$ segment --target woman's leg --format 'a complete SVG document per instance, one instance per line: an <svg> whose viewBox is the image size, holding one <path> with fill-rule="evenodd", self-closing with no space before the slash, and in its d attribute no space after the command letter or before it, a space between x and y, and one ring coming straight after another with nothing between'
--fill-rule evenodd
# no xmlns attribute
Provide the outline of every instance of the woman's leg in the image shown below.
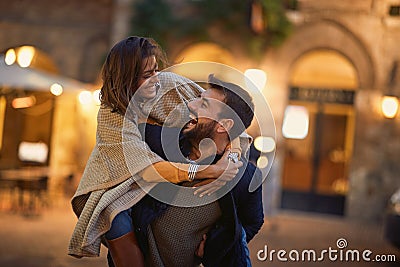
<svg viewBox="0 0 400 267"><path fill-rule="evenodd" d="M110 253L115 267L140 267L144 266L144 259L135 235L133 229L132 220L130 214L130 209L120 212L114 219L111 227L109 231L105 234L105 238L107 239L108 247Z"/></svg>

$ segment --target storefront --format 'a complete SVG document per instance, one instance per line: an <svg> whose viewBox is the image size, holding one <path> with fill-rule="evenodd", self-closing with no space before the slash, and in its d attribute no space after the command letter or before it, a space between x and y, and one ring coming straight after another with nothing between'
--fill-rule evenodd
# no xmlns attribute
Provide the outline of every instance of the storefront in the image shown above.
<svg viewBox="0 0 400 267"><path fill-rule="evenodd" d="M60 187L65 183L67 178L74 174L79 170L77 165L78 155L86 152L90 149L94 142L92 134L95 122L86 124L90 137L88 142L79 148L75 145L80 131L79 122L91 113L80 109L79 95L85 92L92 96L93 85L85 83L59 75L57 69L49 56L39 49L33 46L20 46L9 48L0 55L0 127L1 131L0 140L0 149L1 153L0 170L1 208L19 209L25 211L33 211L43 200L43 194L59 195L62 191ZM81 140L86 140L85 135L81 135Z"/></svg>
<svg viewBox="0 0 400 267"><path fill-rule="evenodd" d="M343 215L345 210L345 202L349 187L349 170L352 156L355 121L354 102L358 83L356 70L348 60L340 54L334 51L325 49L307 52L296 61L292 67L289 86L289 102L283 118L282 133L285 139L285 157L283 166L282 187L282 208L297 209L305 211L328 213Z"/></svg>

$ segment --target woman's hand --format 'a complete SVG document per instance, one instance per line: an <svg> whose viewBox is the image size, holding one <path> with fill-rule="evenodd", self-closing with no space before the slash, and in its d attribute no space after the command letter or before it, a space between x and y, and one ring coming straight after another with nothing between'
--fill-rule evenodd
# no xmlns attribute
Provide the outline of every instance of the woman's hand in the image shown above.
<svg viewBox="0 0 400 267"><path fill-rule="evenodd" d="M216 164L212 165L215 171L213 176L195 185L195 187L199 187L199 189L195 190L194 195L199 194L200 198L207 194L210 195L221 188L228 182L232 180L236 175L238 173L239 169L243 164L241 161L233 162L229 156L230 150L226 150L224 154L221 158Z"/></svg>

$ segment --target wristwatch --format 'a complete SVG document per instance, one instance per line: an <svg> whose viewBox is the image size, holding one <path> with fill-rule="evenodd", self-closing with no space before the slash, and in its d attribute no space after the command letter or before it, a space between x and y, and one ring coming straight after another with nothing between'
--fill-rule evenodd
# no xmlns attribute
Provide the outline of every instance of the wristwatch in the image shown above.
<svg viewBox="0 0 400 267"><path fill-rule="evenodd" d="M234 163L238 162L239 158L238 159L239 155L237 152L230 152L228 155L228 159L232 161Z"/></svg>

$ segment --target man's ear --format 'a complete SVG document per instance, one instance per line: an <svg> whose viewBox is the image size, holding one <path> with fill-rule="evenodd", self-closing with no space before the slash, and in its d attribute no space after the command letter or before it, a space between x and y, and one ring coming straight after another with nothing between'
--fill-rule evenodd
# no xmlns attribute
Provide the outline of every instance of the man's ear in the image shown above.
<svg viewBox="0 0 400 267"><path fill-rule="evenodd" d="M218 124L217 131L218 133L229 132L232 128L234 124L234 121L231 119L221 119Z"/></svg>

